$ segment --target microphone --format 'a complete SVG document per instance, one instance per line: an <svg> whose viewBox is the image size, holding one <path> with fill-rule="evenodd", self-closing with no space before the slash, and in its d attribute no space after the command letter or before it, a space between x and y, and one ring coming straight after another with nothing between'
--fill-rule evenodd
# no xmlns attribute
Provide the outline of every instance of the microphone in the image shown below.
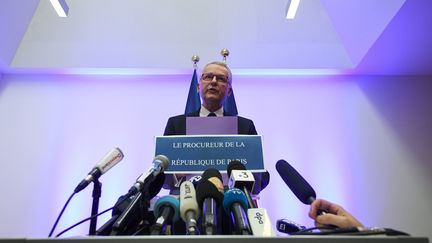
<svg viewBox="0 0 432 243"><path fill-rule="evenodd" d="M137 180L135 184L130 188L129 193L133 194L134 193L141 190L148 181L153 181L157 175L164 171L168 168L169 164L169 159L164 155L157 155L153 160L152 165L149 169L149 170L141 174L141 175Z"/></svg>
<svg viewBox="0 0 432 243"><path fill-rule="evenodd" d="M231 188L236 188L241 189L244 193L246 197L248 204L248 208L255 208L257 207L254 201L252 200L250 191L254 191L253 190L255 182L255 179L253 175L250 171L246 170L246 168L241 162L237 160L232 160L228 165L227 171L229 179L228 187Z"/></svg>
<svg viewBox="0 0 432 243"><path fill-rule="evenodd" d="M123 159L124 156L122 152L119 148L114 148L106 154L99 163L97 163L93 169L89 172L87 177L82 180L74 190L75 194L79 192L85 188L94 180L96 180L102 175L106 172Z"/></svg>
<svg viewBox="0 0 432 243"><path fill-rule="evenodd" d="M194 176L189 179L189 181L193 183L194 187L196 188L196 187L201 179L202 179L201 175L196 175L198 176Z"/></svg>
<svg viewBox="0 0 432 243"><path fill-rule="evenodd" d="M168 196L161 197L155 204L154 213L156 220L154 225L152 226L151 235L161 235L165 228L167 224L171 223L175 223L178 220L179 216L179 210L180 204L178 199L172 196L168 195Z"/></svg>
<svg viewBox="0 0 432 243"><path fill-rule="evenodd" d="M198 204L196 199L196 195L195 188L192 182L186 181L181 184L180 189L180 216L186 223L187 234L191 235L195 235L199 234L196 221L200 213L199 210Z"/></svg>
<svg viewBox="0 0 432 243"><path fill-rule="evenodd" d="M316 194L314 190L306 180L287 162L281 159L276 164L276 168L281 177L287 185L299 200L303 203L307 205L313 204L311 203L316 200ZM329 213L324 210L318 210L318 215ZM337 226L329 225L330 227L334 228Z"/></svg>
<svg viewBox="0 0 432 243"><path fill-rule="evenodd" d="M150 198L145 198L145 193L149 193L153 181L158 180L158 175L163 174L163 180L165 179L164 170L169 166L169 160L166 156L162 155L157 155L153 161L152 167L146 172L141 175L138 179L134 186L131 187L128 194L138 193L122 214L118 218L115 222L112 227L111 235L116 235L124 231L130 218L138 212L141 201L144 200L144 203L147 204L147 200L150 200Z"/></svg>
<svg viewBox="0 0 432 243"><path fill-rule="evenodd" d="M201 177L201 181L206 180L207 180L214 184L217 189L222 193L224 192L224 189L222 176L218 169L210 168L204 171Z"/></svg>
<svg viewBox="0 0 432 243"><path fill-rule="evenodd" d="M121 214L127 210L131 211L128 213L129 217L124 220L127 222L121 223L125 225L122 230L124 234L129 235L136 231L134 228L138 225L141 220L141 215L139 212L139 201L135 201L135 199L139 193L137 193L130 195L130 192L127 193L119 198L114 206L112 213L112 218L110 219L96 231L96 235L109 235L112 229L114 223L117 221ZM165 179L165 174L161 173L156 176L156 179L149 184L149 199L154 198L160 191L164 183Z"/></svg>
<svg viewBox="0 0 432 243"><path fill-rule="evenodd" d="M306 180L287 162L281 159L276 164L276 169L285 183L302 203L309 205L316 199L316 194L314 190Z"/></svg>
<svg viewBox="0 0 432 243"><path fill-rule="evenodd" d="M268 171L264 171L266 172L261 172L253 173L253 174L255 181L254 190L253 188L252 194L257 195L269 185L270 179L270 175Z"/></svg>
<svg viewBox="0 0 432 243"><path fill-rule="evenodd" d="M217 208L221 205L224 196L222 192L223 192L222 176L218 170L212 168L205 170L200 181L197 186L196 191L198 205L201 207L202 215L202 221L203 233L207 235L212 235L217 233Z"/></svg>
<svg viewBox="0 0 432 243"><path fill-rule="evenodd" d="M241 190L237 188L232 188L234 189L230 189L224 193L224 197L223 204L224 209L227 214L231 214L231 217L234 223L236 228L237 234L250 235L250 230L245 212L247 208L248 203L245 194Z"/></svg>

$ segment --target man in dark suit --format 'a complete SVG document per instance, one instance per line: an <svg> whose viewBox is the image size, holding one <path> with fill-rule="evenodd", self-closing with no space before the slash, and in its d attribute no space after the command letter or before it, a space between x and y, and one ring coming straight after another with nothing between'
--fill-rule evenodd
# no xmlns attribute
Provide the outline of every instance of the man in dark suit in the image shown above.
<svg viewBox="0 0 432 243"><path fill-rule="evenodd" d="M163 135L186 135L186 117L224 116L234 116L228 113L223 110L223 106L228 96L230 96L232 92L232 73L228 66L223 62L219 62L215 61L208 64L204 67L202 73L198 86L198 92L199 92L203 102L200 109L194 112L188 114L175 116L169 118ZM238 134L258 135L252 120L239 116L238 117Z"/></svg>

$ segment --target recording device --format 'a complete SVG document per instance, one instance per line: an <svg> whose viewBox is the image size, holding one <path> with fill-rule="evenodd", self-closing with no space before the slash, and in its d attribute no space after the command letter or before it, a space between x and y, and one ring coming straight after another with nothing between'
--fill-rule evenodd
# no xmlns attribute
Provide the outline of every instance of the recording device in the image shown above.
<svg viewBox="0 0 432 243"><path fill-rule="evenodd" d="M202 178L198 184L196 190L197 201L202 213L202 219L201 217L202 224L203 234L210 235L217 234L217 214L218 208L221 204L223 200L223 190L222 177L219 171L215 169L210 168L203 172Z"/></svg>
<svg viewBox="0 0 432 243"><path fill-rule="evenodd" d="M133 185L129 191L131 193L135 193L143 188L144 184L148 182L149 181L153 181L156 176L160 173L165 171L168 168L169 164L169 159L164 155L157 155L153 160L152 164L152 168L151 166L148 171L144 172L137 180L135 184Z"/></svg>
<svg viewBox="0 0 432 243"><path fill-rule="evenodd" d="M113 225L117 220L122 213L127 209L134 200L139 193L132 194L129 192L119 198L114 206L111 219L110 219L96 231L96 235L110 235ZM140 214L138 204L134 203L136 205L128 210L131 210L130 217L125 224L121 234L129 235L135 232L137 227L139 223L142 219L142 215ZM160 191L164 183L165 179L165 174L162 172L157 175L154 181L151 182L149 186L149 198L151 199L155 197Z"/></svg>
<svg viewBox="0 0 432 243"><path fill-rule="evenodd" d="M282 233L291 234L296 233L305 229L306 229L306 227L289 220L285 219L279 219L278 221L277 219L276 226L277 230Z"/></svg>
<svg viewBox="0 0 432 243"><path fill-rule="evenodd" d="M172 224L176 222L179 218L179 212L180 204L178 199L170 195L160 198L156 203L154 209L154 215L156 220L151 230L151 235L160 235L165 232L165 228L168 224Z"/></svg>
<svg viewBox="0 0 432 243"><path fill-rule="evenodd" d="M124 156L122 152L119 148L114 148L106 154L102 159L102 160L98 162L92 170L88 173L87 177L82 180L74 190L75 194L79 192L85 188L94 180L96 180L102 175L106 172L123 159Z"/></svg>
<svg viewBox="0 0 432 243"><path fill-rule="evenodd" d="M250 235L250 229L245 211L248 207L248 203L245 195L240 189L236 188L232 188L225 192L224 194L223 207L226 213L230 215L232 219L235 226L236 232L237 234L246 235Z"/></svg>
<svg viewBox="0 0 432 243"><path fill-rule="evenodd" d="M186 181L181 184L180 189L180 214L181 218L185 221L186 225L187 235L195 235L199 234L197 226L197 220L200 214L198 204L196 198L196 192L193 183L189 181Z"/></svg>
<svg viewBox="0 0 432 243"><path fill-rule="evenodd" d="M236 160L232 161L228 164L228 166L227 171L229 179L229 183L228 184L229 188L237 188L243 191L246 197L248 204L248 208L255 208L257 207L251 197L250 192L253 191L254 186L255 182L255 179L253 175L250 171L246 170L246 168L240 161Z"/></svg>

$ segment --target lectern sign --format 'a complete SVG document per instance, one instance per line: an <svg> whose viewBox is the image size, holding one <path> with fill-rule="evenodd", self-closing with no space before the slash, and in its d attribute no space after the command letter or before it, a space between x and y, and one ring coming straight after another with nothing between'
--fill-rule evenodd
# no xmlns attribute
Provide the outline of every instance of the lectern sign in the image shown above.
<svg viewBox="0 0 432 243"><path fill-rule="evenodd" d="M222 171L226 171L228 163L233 160L237 160L243 163L247 169L253 172L264 172L264 167L262 145L262 137L259 135L198 135L200 136L189 135L185 136L160 136L156 137L156 154L162 154L166 156L170 159L170 164L165 173L201 173L209 168L214 168Z"/></svg>

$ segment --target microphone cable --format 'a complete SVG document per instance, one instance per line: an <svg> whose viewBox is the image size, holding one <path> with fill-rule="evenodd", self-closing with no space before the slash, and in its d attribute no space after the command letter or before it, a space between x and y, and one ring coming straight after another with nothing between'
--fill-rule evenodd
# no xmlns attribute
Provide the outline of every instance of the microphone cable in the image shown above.
<svg viewBox="0 0 432 243"><path fill-rule="evenodd" d="M112 207L107 209L97 214L91 216L82 220L71 226L62 231L55 236L56 238L60 236L68 231L85 222L101 215L113 209L115 206Z"/></svg>
<svg viewBox="0 0 432 243"><path fill-rule="evenodd" d="M128 199L131 195L133 193L127 193L124 198L113 206L113 207L107 209L97 214L91 216L82 220L71 226L62 231L55 236L56 238L60 236L68 231L85 222L101 215L113 209L118 205L122 203ZM51 237L59 221L59 220L63 213L66 207L69 203L72 198L76 193L74 191L67 201L63 208L54 225L48 237Z"/></svg>
<svg viewBox="0 0 432 243"><path fill-rule="evenodd" d="M313 227L311 228L304 229L297 232L290 233L290 235L351 235L355 236L366 235L377 235L398 236L409 236L409 234L401 231L388 228L373 227L373 228L350 227L344 228L319 227ZM316 232L315 230L321 230Z"/></svg>
<svg viewBox="0 0 432 243"><path fill-rule="evenodd" d="M59 221L67 206L73 197L76 193L74 191L67 201L63 207L54 224L50 232L48 237L51 237Z"/></svg>

